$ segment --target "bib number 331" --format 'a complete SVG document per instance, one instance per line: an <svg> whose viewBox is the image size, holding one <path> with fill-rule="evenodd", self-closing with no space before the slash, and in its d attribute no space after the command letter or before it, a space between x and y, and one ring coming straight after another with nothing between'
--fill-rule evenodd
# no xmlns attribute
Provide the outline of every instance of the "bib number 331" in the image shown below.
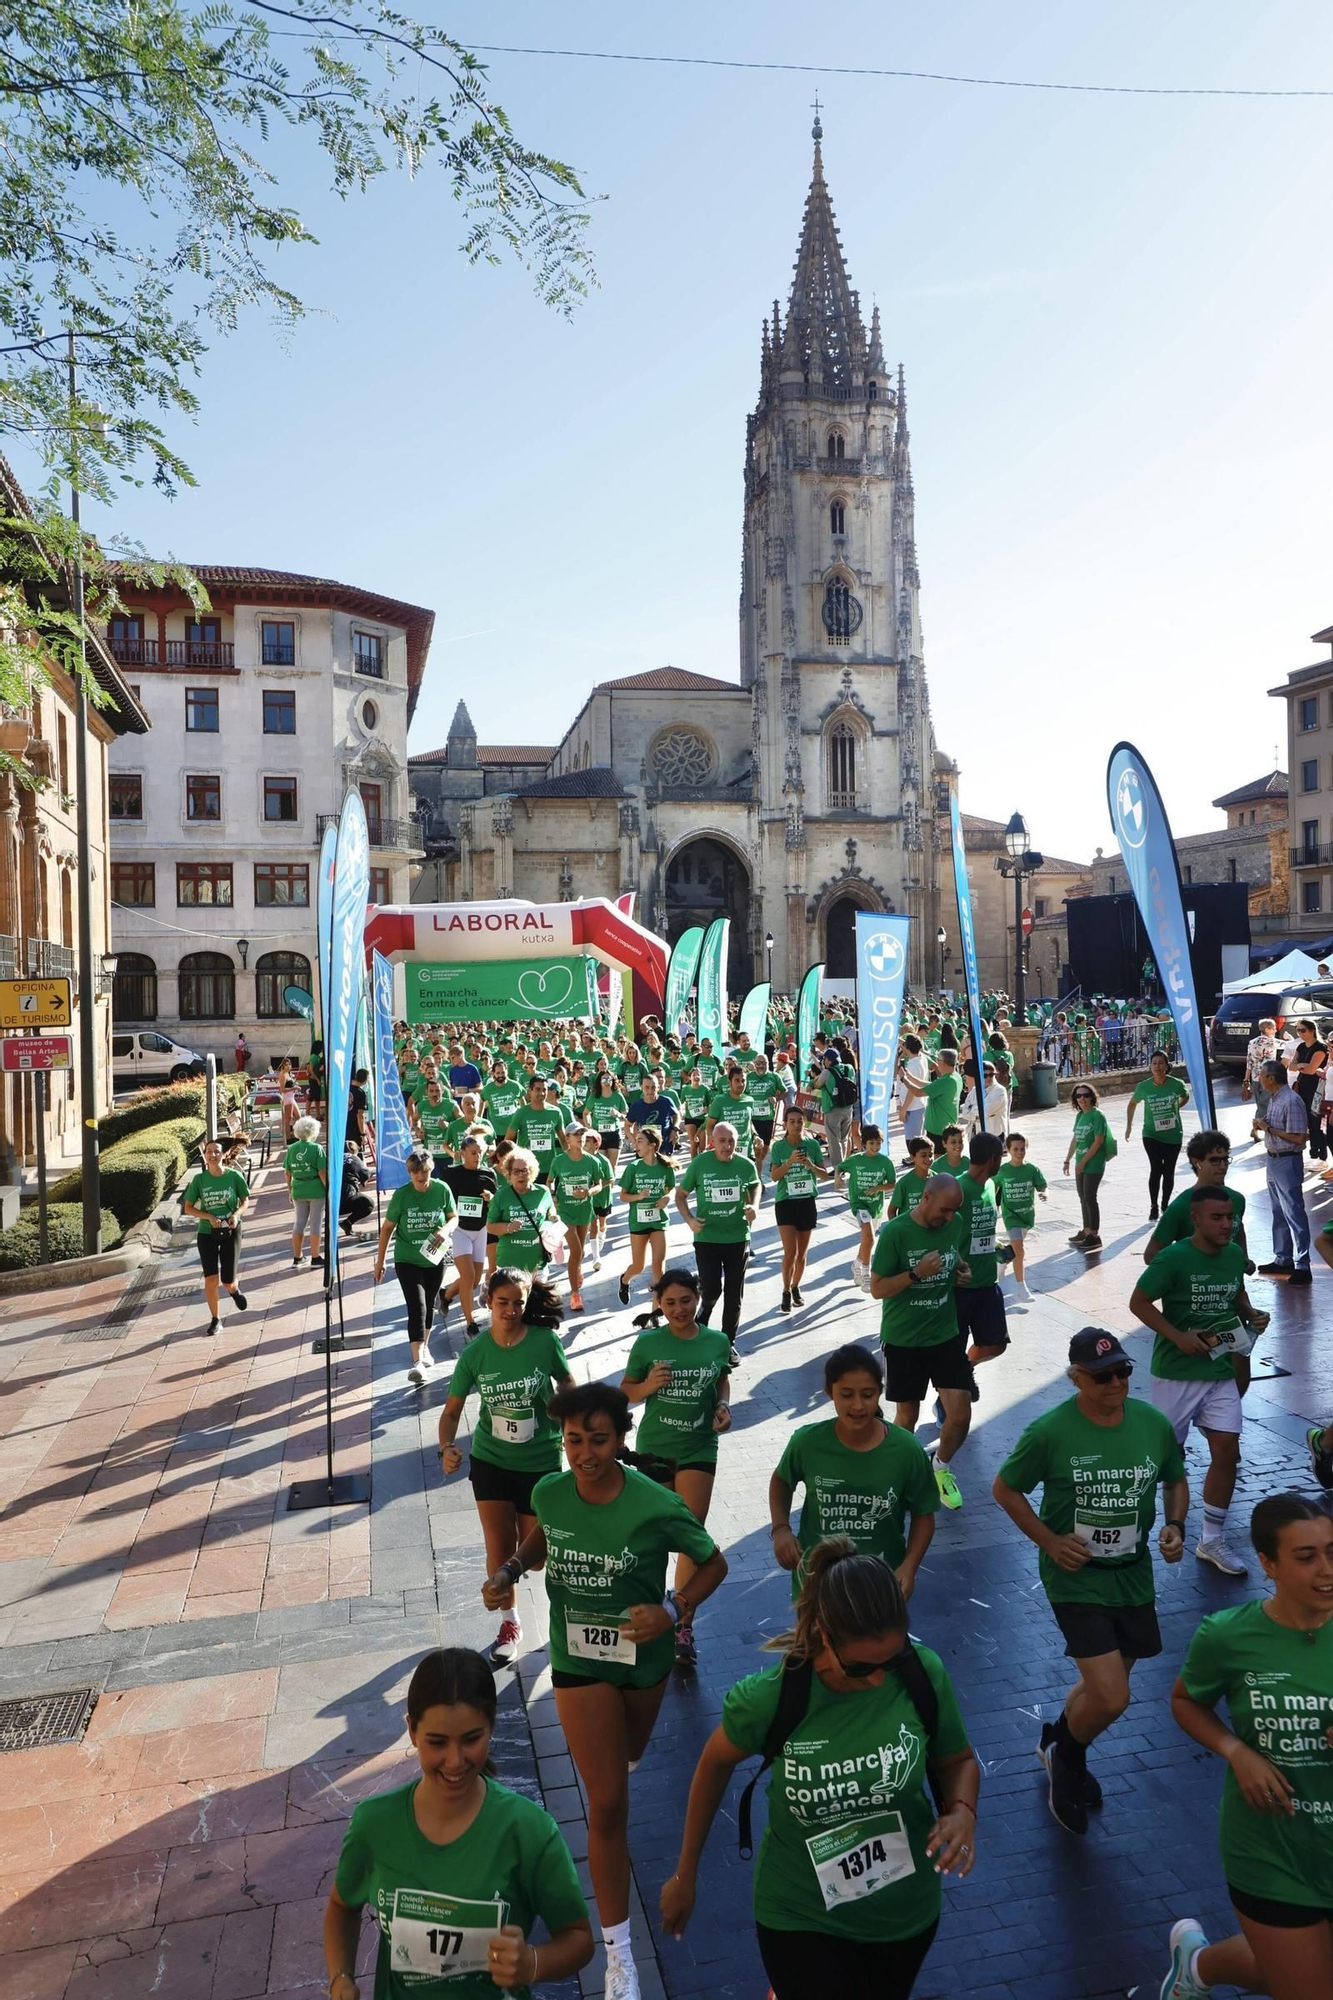
<svg viewBox="0 0 1333 2000"><path fill-rule="evenodd" d="M434 1982L481 1972L486 1972L490 1942L508 1919L508 1906L502 1900L486 1901L456 1898L423 1890L401 1888L395 1891L390 1926L390 1962L395 1972Z"/></svg>
<svg viewBox="0 0 1333 2000"><path fill-rule="evenodd" d="M915 1865L900 1813L888 1812L850 1822L808 1838L806 1843L826 1909L832 1910L876 1893L880 1889L913 1873Z"/></svg>

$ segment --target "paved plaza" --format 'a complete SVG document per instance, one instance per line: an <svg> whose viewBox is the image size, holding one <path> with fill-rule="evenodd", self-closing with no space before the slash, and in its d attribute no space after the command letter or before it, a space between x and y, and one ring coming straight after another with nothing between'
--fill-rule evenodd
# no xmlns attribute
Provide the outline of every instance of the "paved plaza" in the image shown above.
<svg viewBox="0 0 1333 2000"><path fill-rule="evenodd" d="M480 1606L481 1541L466 1477L441 1482L433 1441L448 1370L411 1390L397 1287L371 1288L369 1243L346 1250L345 1332L357 1341L335 1359L337 1469L372 1476L373 1506L289 1514L287 1489L323 1467L322 1274L292 1271L282 1174L261 1170L241 1263L248 1306L208 1339L192 1239L179 1228L141 1275L7 1301L0 1310L0 1698L92 1687L99 1696L83 1742L5 1755L0 1803L0 2000L305 2000L326 1991L320 1925L346 1818L358 1799L411 1773L402 1700L414 1661L433 1644L489 1642L498 1622ZM1093 1753L1107 1805L1080 1842L1053 1822L1033 1749L1040 1715L1056 1715L1069 1676L1030 1548L988 1498L991 1479L1024 1422L1061 1396L1068 1335L1091 1321L1129 1335L1143 1388L1149 1342L1126 1309L1147 1228L1144 1160L1137 1143L1120 1150L1103 1192L1103 1253L1090 1264L1065 1244L1078 1219L1072 1183L1058 1176L1070 1120L1066 1107L1020 1121L1051 1184L1028 1273L1037 1299L1011 1314L1013 1349L983 1372L975 1428L956 1465L966 1507L943 1514L912 1604L912 1628L950 1667L984 1772L975 1873L946 1889L944 1920L917 1994L993 2000L1078 2000L1158 1991L1171 1920L1195 1913L1215 1935L1232 1927L1215 1839L1221 1767L1175 1730L1166 1696L1198 1617L1256 1591L1194 1561L1158 1571L1165 1655L1137 1670L1135 1706ZM789 1583L770 1558L766 1485L792 1426L822 1414L821 1357L836 1343L875 1336L879 1309L848 1282L854 1232L841 1197L824 1190L801 1311L780 1315L776 1234L768 1218L759 1230L711 1521L731 1574L699 1617L699 1675L673 1683L633 1789L631 1823L644 1993L679 2000L761 2000L765 1987L750 1926L750 1867L737 1856L734 1791L714 1828L694 1922L680 1944L646 1924L674 1862L691 1770L731 1682L763 1662L756 1647L786 1625ZM1333 1414L1333 1351L1320 1335L1333 1277L1317 1260L1314 1287L1296 1294L1256 1278L1251 1295L1275 1314L1257 1349L1232 1539L1261 1492L1309 1483L1303 1422ZM582 1859L582 1799L556 1722L544 1652L544 1599L537 1579L519 1587L528 1651L504 1687L496 1751L503 1779L546 1799ZM615 1297L625 1229L622 1221L567 1342L576 1376L619 1378L634 1330ZM1251 1253L1269 1251L1261 1152L1248 1146L1248 1115L1234 1101L1222 1118L1239 1150L1232 1182L1250 1197ZM1333 1216L1333 1187L1307 1182L1315 1225ZM600 1955L586 1974L560 1994L600 1992ZM1204 1461L1191 1445L1194 1530ZM458 1317L437 1349L456 1352ZM669 1249L689 1256L679 1224Z"/></svg>

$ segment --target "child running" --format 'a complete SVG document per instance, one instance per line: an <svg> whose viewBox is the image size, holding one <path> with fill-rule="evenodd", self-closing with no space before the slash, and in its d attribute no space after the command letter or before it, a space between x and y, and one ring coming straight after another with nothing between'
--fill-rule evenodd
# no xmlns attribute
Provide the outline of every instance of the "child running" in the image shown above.
<svg viewBox="0 0 1333 2000"><path fill-rule="evenodd" d="M1040 1169L1027 1161L1027 1141L1021 1134L1009 1133L1006 1142L1006 1158L997 1169L995 1179L1001 1214L1013 1253L1012 1270L1017 1297L1029 1301L1033 1296L1025 1280L1025 1259L1026 1239L1035 1226L1035 1200L1047 1201L1047 1183Z"/></svg>
<svg viewBox="0 0 1333 2000"><path fill-rule="evenodd" d="M613 1202L614 1176L612 1163L604 1150L601 1133L594 1128L584 1132L583 1148L594 1183L592 1202L592 1220L586 1235L585 1252L590 1268L594 1273L600 1272L607 1225Z"/></svg>
<svg viewBox="0 0 1333 2000"><path fill-rule="evenodd" d="M883 1151L883 1134L880 1127L869 1123L861 1129L862 1149L844 1157L834 1174L835 1186L846 1181L849 1205L860 1230L860 1241L852 1268L853 1282L863 1290L868 1290L870 1258L873 1252L875 1232L884 1215L885 1190L892 1188L897 1178L893 1163Z"/></svg>

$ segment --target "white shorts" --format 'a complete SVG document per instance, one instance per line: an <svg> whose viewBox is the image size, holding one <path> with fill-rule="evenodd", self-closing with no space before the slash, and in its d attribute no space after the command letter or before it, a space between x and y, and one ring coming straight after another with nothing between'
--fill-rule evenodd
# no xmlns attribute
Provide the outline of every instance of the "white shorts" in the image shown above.
<svg viewBox="0 0 1333 2000"><path fill-rule="evenodd" d="M480 1228L472 1229L456 1226L453 1233L452 1246L455 1259L463 1255L480 1264L485 1264L487 1253L487 1232L484 1223Z"/></svg>
<svg viewBox="0 0 1333 2000"><path fill-rule="evenodd" d="M1151 1381L1151 1400L1168 1418L1180 1443L1184 1444L1192 1427L1239 1435L1243 1426L1242 1400L1233 1376L1210 1380L1179 1380L1152 1376Z"/></svg>
<svg viewBox="0 0 1333 2000"><path fill-rule="evenodd" d="M1019 1244L1024 1241L1027 1231L1024 1227L1013 1225L1006 1223L1007 1238L1011 1244Z"/></svg>

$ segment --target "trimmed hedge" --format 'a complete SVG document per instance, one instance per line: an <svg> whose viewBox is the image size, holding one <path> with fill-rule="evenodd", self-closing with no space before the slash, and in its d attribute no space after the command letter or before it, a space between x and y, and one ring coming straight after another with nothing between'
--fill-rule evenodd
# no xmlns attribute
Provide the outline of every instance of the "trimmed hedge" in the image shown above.
<svg viewBox="0 0 1333 2000"><path fill-rule="evenodd" d="M166 1121L187 1118L203 1121L206 1115L205 1084L200 1081L144 1089L98 1122L101 1144L104 1151L127 1137ZM227 1073L217 1078L219 1108L222 1113L235 1108L244 1100L248 1080L235 1073Z"/></svg>
<svg viewBox="0 0 1333 2000"><path fill-rule="evenodd" d="M149 1215L185 1172L190 1154L205 1133L203 1117L173 1118L141 1131L104 1150L100 1163L102 1199L124 1229ZM53 1203L76 1202L81 1190L81 1175L77 1172L64 1176L50 1192Z"/></svg>
<svg viewBox="0 0 1333 2000"><path fill-rule="evenodd" d="M51 1204L48 1209L48 1249L50 1262L64 1261L84 1255L82 1207L76 1203ZM11 1229L0 1232L0 1271L11 1271L36 1267L39 1260L39 1236L36 1210L31 1208ZM120 1242L123 1232L116 1214L104 1209L101 1218L103 1249L112 1249Z"/></svg>

